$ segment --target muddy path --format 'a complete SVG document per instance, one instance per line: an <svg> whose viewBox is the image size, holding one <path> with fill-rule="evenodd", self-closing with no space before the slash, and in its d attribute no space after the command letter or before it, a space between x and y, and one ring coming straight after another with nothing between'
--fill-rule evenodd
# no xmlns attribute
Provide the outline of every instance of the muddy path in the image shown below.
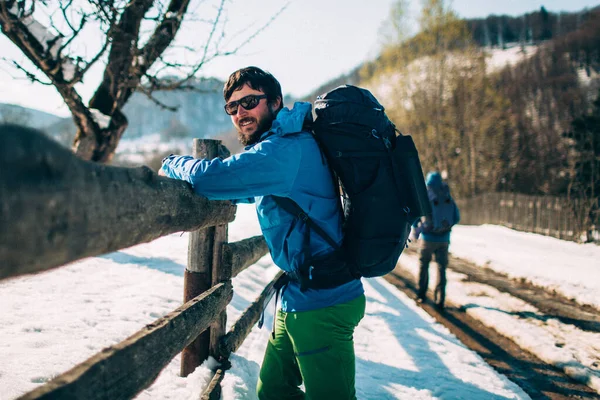
<svg viewBox="0 0 600 400"><path fill-rule="evenodd" d="M440 323L448 328L465 345L476 352L490 365L518 385L534 399L600 399L599 395L591 388L574 380L557 368L544 362L534 355L523 349L511 340L501 335L469 315L464 310L447 301L446 307L443 312L438 311L429 300L419 305ZM471 265L467 262L459 263L454 257L451 261L453 269L469 276L470 279L496 287L524 300L529 299L546 312L552 311L554 317L568 320L593 330L598 328L597 315L585 310L580 314L575 306L567 301L552 299L552 295L541 293L539 288L531 287L525 283L518 285L513 281L493 271ZM401 261L395 271L384 278L415 301L416 299L416 285L414 277L410 272L403 270ZM413 251L412 257L417 256Z"/></svg>
<svg viewBox="0 0 600 400"><path fill-rule="evenodd" d="M497 272L489 268L479 266L461 258L450 256L449 269L467 275L467 281L480 283L492 286L499 290L518 298L534 306L543 313L543 316L522 315L524 317L555 318L565 323L573 325L583 330L593 332L600 332L600 310L588 305L578 304L575 300L568 298L561 294L536 285L528 281L520 279L512 279L506 275ZM406 254L417 257L417 252L411 249Z"/></svg>

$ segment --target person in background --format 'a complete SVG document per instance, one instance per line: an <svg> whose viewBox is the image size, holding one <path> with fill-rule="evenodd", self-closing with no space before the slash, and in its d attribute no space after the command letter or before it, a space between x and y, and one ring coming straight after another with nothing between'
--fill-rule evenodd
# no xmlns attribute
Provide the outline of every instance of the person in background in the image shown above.
<svg viewBox="0 0 600 400"><path fill-rule="evenodd" d="M425 302L429 281L429 265L434 255L438 268L438 278L434 293L434 303L440 310L444 308L446 281L446 269L448 265L448 252L452 227L460 221L460 212L452 197L448 185L443 181L439 172L432 171L427 174L426 182L429 200L432 208L432 215L422 219L418 219L413 225L413 236L416 240L421 236L421 241L419 249L420 255L420 266L417 298L419 302Z"/></svg>
<svg viewBox="0 0 600 400"><path fill-rule="evenodd" d="M329 288L312 288L300 284L300 272L311 265L311 260L333 253L334 248L296 216L283 210L275 201L274 196L292 198L339 245L342 241L342 212L329 168L312 134L304 128L305 123L312 121L311 103L296 103L291 110L283 106L280 83L270 74L256 67L247 67L232 73L224 87L225 111L229 116L246 151L224 159L197 159L187 156L170 156L165 159L159 174L189 182L197 194L216 200L255 203L260 225L274 262L291 278L281 290L281 307L276 313L273 331L269 338L256 389L259 399L355 399L355 360L353 332L365 313L364 289L361 280L353 278Z"/></svg>

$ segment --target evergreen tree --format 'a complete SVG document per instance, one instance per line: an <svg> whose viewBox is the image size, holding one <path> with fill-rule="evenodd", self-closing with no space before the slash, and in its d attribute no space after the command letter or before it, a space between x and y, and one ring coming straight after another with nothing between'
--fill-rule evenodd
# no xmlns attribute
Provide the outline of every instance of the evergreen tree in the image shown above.
<svg viewBox="0 0 600 400"><path fill-rule="evenodd" d="M571 131L564 134L570 141L569 166L569 173L570 181L568 191L570 201L577 218L584 241L592 241L592 232L594 225L598 228L600 216L599 210L600 184L600 91L598 97L594 102L592 111L573 120Z"/></svg>
<svg viewBox="0 0 600 400"><path fill-rule="evenodd" d="M552 38L552 21L551 16L545 8L546 7L542 6L540 12L541 25L540 40L547 40Z"/></svg>

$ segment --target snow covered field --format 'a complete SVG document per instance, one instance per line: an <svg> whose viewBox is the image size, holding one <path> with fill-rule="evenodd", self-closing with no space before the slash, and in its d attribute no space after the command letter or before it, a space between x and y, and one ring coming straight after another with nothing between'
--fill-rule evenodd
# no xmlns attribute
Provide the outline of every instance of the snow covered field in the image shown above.
<svg viewBox="0 0 600 400"><path fill-rule="evenodd" d="M600 246L592 244L579 244L545 236L517 231L496 225L470 226L459 226L453 228L450 251L454 255L505 274L514 279L522 279L573 299L579 303L590 305L600 310ZM447 299L502 335L510 338L521 347L528 350L542 360L563 370L568 375L600 392L600 334L581 330L572 325L563 323L557 319L546 316L534 307L521 300L483 284L462 281L467 276L452 271L448 272ZM403 268L408 270L417 278L419 269L417 257L403 255L401 259ZM432 275L430 282L431 290L437 279L436 268L430 268Z"/></svg>
<svg viewBox="0 0 600 400"><path fill-rule="evenodd" d="M453 228L450 252L458 257L470 260L479 265L486 266L514 278L523 278L539 286L554 290L569 298L575 299L578 303L591 305L600 310L600 246L593 244L579 244L536 234L515 231L508 228L493 225L473 226L459 226Z"/></svg>
<svg viewBox="0 0 600 400"><path fill-rule="evenodd" d="M12 399L63 372L107 346L122 340L152 321L180 306L183 293L183 273L187 257L187 234L174 234L155 241L103 256L91 258L54 271L0 282L0 400ZM366 279L367 314L357 329L355 336L357 360L357 394L359 399L390 399L529 398L520 388L495 371L404 295L382 279ZM598 249L559 241L547 245L544 238L496 227L459 227L455 229L451 251L459 256L479 260L494 269L562 289L561 283L582 298L597 302L598 275ZM563 346L550 356L570 365L582 365L585 374L592 374L595 337L555 321L556 331L534 330L535 319L526 326L513 324L507 307L529 307L469 283L469 291L459 286L459 278L451 273L448 296L451 302L470 305L466 312L481 313L478 318L500 322L511 333L533 346L544 341L555 341L561 334ZM233 367L226 375L223 385L223 399L254 399L256 382L269 330L255 328L231 360ZM178 377L179 355L167 366L154 384L139 395L139 399L196 399L210 376L207 366L203 365L187 378ZM235 296L228 308L228 325L232 324L278 270L268 255L234 279ZM259 234L253 206L239 206L236 221L230 225L230 242ZM561 244L567 245L570 253L587 254L577 259L564 255L562 264L566 271L559 282L558 255L545 255L555 263L546 276L538 260L550 250L562 251ZM273 309L269 306L264 326L270 327ZM580 267L583 279L574 280ZM520 257L530 256L523 263Z"/></svg>

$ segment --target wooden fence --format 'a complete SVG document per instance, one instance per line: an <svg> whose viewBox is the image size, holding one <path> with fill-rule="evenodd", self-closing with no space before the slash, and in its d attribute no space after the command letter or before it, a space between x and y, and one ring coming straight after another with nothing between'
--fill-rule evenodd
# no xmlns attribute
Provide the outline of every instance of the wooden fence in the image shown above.
<svg viewBox="0 0 600 400"><path fill-rule="evenodd" d="M230 331L226 332L226 307L233 295L232 278L266 254L268 249L262 235L233 243L227 243L227 224L234 219L236 208L229 202L208 200L194 194L186 182L161 177L147 168L118 168L82 161L69 151L36 131L0 126L0 279L47 270L87 257L111 252L179 231L190 231L188 263L184 278L184 305L146 326L122 342L104 349L87 360L25 395L19 399L129 399L151 385L161 371L178 353L182 352L181 374L187 376L210 355L226 367L229 355L237 350L259 317L263 306L273 294L273 287L282 275L277 275L235 323ZM224 367L214 371L214 377L200 398L205 399L220 398L220 384L224 375ZM195 156L216 156L219 141L194 140Z"/></svg>
<svg viewBox="0 0 600 400"><path fill-rule="evenodd" d="M455 200L461 211L461 224L473 225L488 224L501 225L521 231L537 233L562 239L577 241L582 233L571 206L565 198L546 196L532 196L514 193L499 192L482 194L472 198Z"/></svg>

